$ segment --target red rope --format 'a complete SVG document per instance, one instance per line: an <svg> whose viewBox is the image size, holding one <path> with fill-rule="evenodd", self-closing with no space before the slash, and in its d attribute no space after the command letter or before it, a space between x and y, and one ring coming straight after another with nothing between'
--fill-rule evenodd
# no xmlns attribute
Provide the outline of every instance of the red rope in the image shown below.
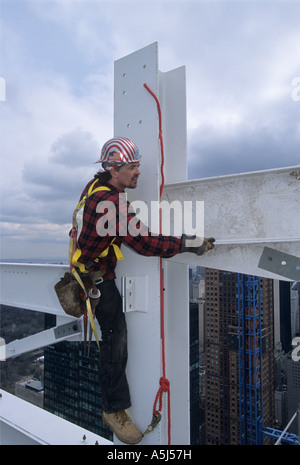
<svg viewBox="0 0 300 465"><path fill-rule="evenodd" d="M161 176L160 195L160 199L161 197L164 186L164 148L163 143L162 124L162 120L160 103L157 97L153 92L148 86L145 82L144 86L151 95L152 95L156 102L158 111L159 121L159 136L161 151Z"/></svg>
<svg viewBox="0 0 300 465"><path fill-rule="evenodd" d="M160 256L160 295L161 317L161 325L162 347L162 369L163 375L160 379L160 386L155 399L153 409L153 414L156 415L162 410L162 403L163 393L167 393L168 407L168 444L171 445L171 420L170 397L170 383L166 376L165 351L165 343L164 320L164 308L163 285L163 276L162 259ZM156 101L159 119L159 135L161 154L161 173L160 196L160 201L164 186L164 148L163 144L162 123L162 119L160 103L157 97L145 82L144 86ZM161 228L161 209L160 211L160 230ZM159 401L159 406L157 411L157 404Z"/></svg>

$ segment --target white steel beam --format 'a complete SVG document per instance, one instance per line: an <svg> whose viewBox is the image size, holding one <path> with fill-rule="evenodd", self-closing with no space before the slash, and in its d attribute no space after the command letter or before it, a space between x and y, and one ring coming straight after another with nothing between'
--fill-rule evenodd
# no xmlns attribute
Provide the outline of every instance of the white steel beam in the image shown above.
<svg viewBox="0 0 300 465"><path fill-rule="evenodd" d="M31 310L49 314L56 316L56 327L38 333L5 345L0 346L0 359L10 358L35 349L41 347L60 342L64 340L80 341L84 341L84 333L82 330L83 318L78 319L65 313L60 304L54 289L54 285L64 276L65 272L69 271L69 267L64 265L13 263L0 263L0 280L1 286L0 303L9 307L14 307L27 310ZM95 319L96 326L99 339L101 339L101 332L97 320ZM94 335L91 340L95 340Z"/></svg>
<svg viewBox="0 0 300 465"><path fill-rule="evenodd" d="M161 101L166 166L164 170L166 181L171 182L187 179L176 168L179 162L183 168L182 172L186 173L186 119L185 96L185 71L184 67L164 73L159 72L157 42L115 62L115 111L114 132L115 136L126 136L132 139L139 148L142 156L140 181L136 190L128 192L129 200L141 200L149 203L159 200L160 172L159 120L156 102L145 88L145 83ZM137 425L144 431L152 419L152 409L161 376L160 278L159 257L142 257L129 250L125 250L123 261L118 264L117 279L120 287L122 277L136 278L142 287L144 296L143 309L126 313L128 329L128 349L129 353L127 373L131 391L132 405L130 412ZM173 264L164 269L165 277L165 286L169 289L165 292L166 332L166 356L167 360L166 375L171 383L171 444L189 444L189 361L187 265ZM167 398L165 393L163 403L162 421L150 434L145 436L141 444L167 444ZM180 289L176 284L169 272L178 278L179 274L181 278ZM179 345L177 339L175 335L179 335ZM169 331L173 331L171 339Z"/></svg>
<svg viewBox="0 0 300 465"><path fill-rule="evenodd" d="M3 361L34 350L40 348L45 347L51 344L55 344L66 340L73 341L82 340L82 320L77 320L67 324L60 325L24 338L20 340L16 340L1 347L0 348L0 360Z"/></svg>
<svg viewBox="0 0 300 465"><path fill-rule="evenodd" d="M189 300L188 265L176 262L168 262L163 260L164 284L165 327L166 363L166 371L170 384L171 410L171 444L190 444L190 365L189 354L190 350L189 331ZM164 170L165 183L163 193L164 193L167 183L182 182L187 181L187 135L186 130L187 126L186 119L186 71L184 65L168 72L160 73L160 100L162 112L162 128L165 159ZM164 427L166 432L167 425L165 421Z"/></svg>
<svg viewBox="0 0 300 465"><path fill-rule="evenodd" d="M5 391L1 390L0 403L0 445L97 445L95 444L108 446L114 444L110 441L105 439L100 436L59 417L28 402Z"/></svg>
<svg viewBox="0 0 300 465"><path fill-rule="evenodd" d="M38 311L45 313L57 315L64 317L68 317L61 307L57 297L54 291L54 286L63 276L65 272L69 271L69 267L62 265L30 264L0 263L0 270L1 294L1 304L26 309ZM71 321L70 317L65 321Z"/></svg>
<svg viewBox="0 0 300 465"><path fill-rule="evenodd" d="M177 200L181 202L190 201L195 205L196 200L204 202L204 233L207 237L212 236L216 238L216 246L214 251L207 254L202 257L198 257L193 254L182 254L170 259L182 263L278 279L287 280L284 270L286 264L282 263L283 271L278 267L277 273L271 272L259 267L260 259L266 247L300 258L300 166L285 168L189 181L181 183L167 184L164 191L164 198L170 202ZM290 279L296 281L296 276Z"/></svg>
<svg viewBox="0 0 300 465"><path fill-rule="evenodd" d="M115 62L114 77L114 135L127 137L133 140L139 148L142 158L142 172L137 189L128 192L128 196L131 201L135 199L149 201L154 197L158 199L159 180L158 129L158 120L155 103L144 87L145 82L157 95L158 91L157 44L154 44ZM159 281L159 262L158 258L151 259L134 254L131 250L125 248L123 252L124 260L118 263L117 272L117 283L120 290L122 276L134 277L139 276L144 277L145 286L144 291L145 298L143 311L126 313L126 318L128 329L128 352L127 375L131 393L132 406L130 410L131 416L141 431L145 431L152 418L152 408L157 390L160 377ZM149 444L152 440L157 444L161 443L160 424L153 432L145 437L143 443ZM119 442L115 437L115 443Z"/></svg>

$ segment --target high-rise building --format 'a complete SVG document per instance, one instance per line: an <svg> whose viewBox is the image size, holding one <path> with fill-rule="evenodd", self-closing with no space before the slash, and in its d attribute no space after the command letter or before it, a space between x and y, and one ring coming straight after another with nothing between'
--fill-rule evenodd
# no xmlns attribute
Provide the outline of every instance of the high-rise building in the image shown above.
<svg viewBox="0 0 300 465"><path fill-rule="evenodd" d="M277 428L278 428L283 430L288 423L289 420L288 415L288 403L287 386L285 385L281 385L276 388L275 393L275 417L277 425L276 424Z"/></svg>
<svg viewBox="0 0 300 465"><path fill-rule="evenodd" d="M190 440L192 445L199 445L200 416L199 409L199 329L199 317L198 304L190 302Z"/></svg>
<svg viewBox="0 0 300 465"><path fill-rule="evenodd" d="M300 282L294 282L292 286L291 287L291 334L292 338L298 335L300 335Z"/></svg>
<svg viewBox="0 0 300 465"><path fill-rule="evenodd" d="M48 411L99 435L107 439L112 440L112 431L104 425L102 418L102 403L100 386L99 381L99 352L96 343L92 342L90 348L90 352L87 356L82 342L71 342L65 341L55 345L51 345L45 348L44 387L44 408Z"/></svg>
<svg viewBox="0 0 300 465"><path fill-rule="evenodd" d="M238 311L238 275L234 273L210 269L206 269L205 276L205 358L206 380L206 411L205 415L206 431L206 444L240 444L239 369ZM273 303L272 280L261 279L261 311L262 333L262 376L263 408L263 423L267 426L274 426L274 382Z"/></svg>
<svg viewBox="0 0 300 465"><path fill-rule="evenodd" d="M287 393L288 415L288 420L291 420L294 414L298 409L300 405L300 361L294 361L290 352L287 356ZM298 425L295 420L289 428L289 433L300 434L300 429L298 432Z"/></svg>
<svg viewBox="0 0 300 465"><path fill-rule="evenodd" d="M282 345L282 348L285 353L287 353L292 349L291 343L292 339L291 318L291 283L287 281L279 281L279 297L280 319L280 341Z"/></svg>

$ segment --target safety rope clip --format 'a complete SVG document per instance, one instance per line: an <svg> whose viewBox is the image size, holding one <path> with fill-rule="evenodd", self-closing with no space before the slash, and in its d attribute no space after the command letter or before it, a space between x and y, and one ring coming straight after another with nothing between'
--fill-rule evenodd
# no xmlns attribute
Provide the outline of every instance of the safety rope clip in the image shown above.
<svg viewBox="0 0 300 465"><path fill-rule="evenodd" d="M161 420L161 413L159 412L156 413L158 414L153 414L151 423L150 424L147 428L145 432L144 431L144 435L149 433L153 431L154 429L158 424Z"/></svg>

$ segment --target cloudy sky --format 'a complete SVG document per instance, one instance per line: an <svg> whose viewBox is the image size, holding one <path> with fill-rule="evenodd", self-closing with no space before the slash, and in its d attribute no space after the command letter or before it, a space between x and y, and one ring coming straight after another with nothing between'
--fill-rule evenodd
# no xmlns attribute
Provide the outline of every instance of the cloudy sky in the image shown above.
<svg viewBox="0 0 300 465"><path fill-rule="evenodd" d="M71 218L74 206L83 187L96 170L92 163L97 159L102 143L113 135L113 71L114 61L154 42L159 43L159 68L164 72L185 64L187 79L188 153L189 177L196 178L298 165L300 161L300 2L284 0L235 1L193 0L0 0L1 32L0 90L1 124L1 255L3 259L66 256Z"/></svg>

